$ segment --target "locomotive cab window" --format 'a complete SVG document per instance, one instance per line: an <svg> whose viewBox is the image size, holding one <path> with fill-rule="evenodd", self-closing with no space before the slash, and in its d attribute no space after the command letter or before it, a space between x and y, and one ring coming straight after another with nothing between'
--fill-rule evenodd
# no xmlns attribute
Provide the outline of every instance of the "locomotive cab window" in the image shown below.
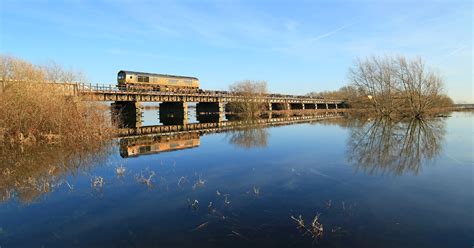
<svg viewBox="0 0 474 248"><path fill-rule="evenodd" d="M138 82L143 82L148 83L149 81L149 77L147 76L138 76Z"/></svg>
<svg viewBox="0 0 474 248"><path fill-rule="evenodd" d="M119 73L118 76L118 80L122 80L125 79L125 74L123 73Z"/></svg>

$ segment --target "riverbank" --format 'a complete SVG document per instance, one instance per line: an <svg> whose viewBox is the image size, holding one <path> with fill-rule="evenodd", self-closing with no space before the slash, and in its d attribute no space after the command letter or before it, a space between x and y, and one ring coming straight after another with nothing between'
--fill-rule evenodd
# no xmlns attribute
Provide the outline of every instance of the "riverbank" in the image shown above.
<svg viewBox="0 0 474 248"><path fill-rule="evenodd" d="M73 71L65 70L58 66L37 65L12 57L0 56L0 62L4 65L2 75L4 75L0 99L0 143L11 145L33 145L37 143L82 143L106 141L112 136L113 130L110 118L99 104L81 101L65 94L51 82L74 82L81 79L80 74Z"/></svg>

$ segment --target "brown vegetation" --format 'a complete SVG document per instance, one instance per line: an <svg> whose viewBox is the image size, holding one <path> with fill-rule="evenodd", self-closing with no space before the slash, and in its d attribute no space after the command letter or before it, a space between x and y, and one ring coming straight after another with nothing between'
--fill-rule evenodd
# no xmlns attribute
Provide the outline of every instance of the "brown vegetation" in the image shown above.
<svg viewBox="0 0 474 248"><path fill-rule="evenodd" d="M108 139L112 135L110 121L105 111L95 104L78 101L72 94L73 84L69 85L69 89L53 82L72 82L82 79L82 74L66 70L55 64L40 66L12 57L0 56L0 77L2 81L0 96L0 141L12 144L31 144L43 141L57 143L95 142Z"/></svg>
<svg viewBox="0 0 474 248"><path fill-rule="evenodd" d="M435 110L442 108L448 108L453 106L453 102L443 91L443 82L439 74L426 68L425 63L419 58L412 60L408 60L404 57L373 57L362 60L359 59L349 71L350 84L335 91L328 91L317 93L313 92L308 94L309 96L333 99L344 99L350 108L358 110L372 110L379 115L389 116L391 115L415 117L419 118Z"/></svg>
<svg viewBox="0 0 474 248"><path fill-rule="evenodd" d="M349 70L349 77L351 84L358 91L357 96L367 96L365 102L381 115L389 115L394 114L403 115L407 115L419 118L423 116L426 112L443 104L450 104L449 98L443 93L443 82L439 74L426 68L425 63L419 58L412 60L408 60L404 57L374 57L363 60L358 60L354 66Z"/></svg>
<svg viewBox="0 0 474 248"><path fill-rule="evenodd" d="M229 86L229 91L236 95L242 96L244 98L244 102L232 102L227 104L227 107L230 112L239 113L251 116L258 116L262 112L266 110L265 105L261 103L251 101L251 98L255 97L255 96L267 94L267 83L264 81L253 81L247 80L245 81L237 82Z"/></svg>

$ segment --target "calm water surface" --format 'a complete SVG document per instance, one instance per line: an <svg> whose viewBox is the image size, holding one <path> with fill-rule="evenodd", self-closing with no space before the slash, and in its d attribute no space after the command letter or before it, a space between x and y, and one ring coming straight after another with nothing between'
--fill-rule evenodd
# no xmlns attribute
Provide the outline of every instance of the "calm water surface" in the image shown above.
<svg viewBox="0 0 474 248"><path fill-rule="evenodd" d="M202 135L154 137L136 137L133 141L125 139L98 155L84 156L60 150L39 153L28 159L28 154L18 152L3 161L0 183L0 247L470 247L474 245L473 137L474 115L470 113L454 113L448 118L438 118L424 122L410 121L399 123L387 120L341 119L272 127L259 127ZM316 215L323 229L317 238L299 228L291 216L299 218L300 214L308 228ZM159 124L151 111L145 115L145 125ZM29 164L25 168L15 163ZM69 163L58 166L57 161Z"/></svg>

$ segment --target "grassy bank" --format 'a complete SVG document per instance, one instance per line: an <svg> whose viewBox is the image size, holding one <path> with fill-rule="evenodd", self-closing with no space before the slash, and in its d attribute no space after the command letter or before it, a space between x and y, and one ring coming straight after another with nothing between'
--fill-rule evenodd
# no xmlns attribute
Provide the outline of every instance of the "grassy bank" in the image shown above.
<svg viewBox="0 0 474 248"><path fill-rule="evenodd" d="M82 79L82 74L70 70L66 70L57 65L35 65L20 59L6 56L0 56L0 77L2 81L0 97L0 137L1 143L13 145L17 144L24 145L29 145L46 142L51 143L79 143L98 142L108 140L112 134L112 126L106 112L95 103L82 102L72 96L68 96L53 82L76 82Z"/></svg>

